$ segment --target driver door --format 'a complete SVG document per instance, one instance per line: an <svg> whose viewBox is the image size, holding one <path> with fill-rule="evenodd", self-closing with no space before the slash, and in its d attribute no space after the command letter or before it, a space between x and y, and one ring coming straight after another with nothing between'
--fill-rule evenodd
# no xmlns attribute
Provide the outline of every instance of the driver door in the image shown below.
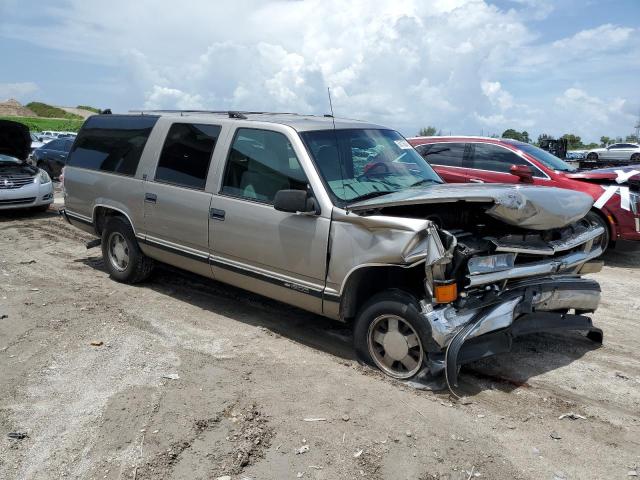
<svg viewBox="0 0 640 480"><path fill-rule="evenodd" d="M307 177L286 134L275 130L252 128L238 128L235 132L223 172L221 186L213 197L209 223L213 271L216 278L224 282L319 313L322 311L322 297L325 281L330 222L330 211L317 215L292 214L275 210L273 204L276 191L290 189L309 190Z"/></svg>

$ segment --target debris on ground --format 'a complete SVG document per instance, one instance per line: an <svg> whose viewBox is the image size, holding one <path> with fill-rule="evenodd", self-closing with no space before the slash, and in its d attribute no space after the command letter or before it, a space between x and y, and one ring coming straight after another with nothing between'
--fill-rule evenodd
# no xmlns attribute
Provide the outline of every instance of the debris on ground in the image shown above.
<svg viewBox="0 0 640 480"><path fill-rule="evenodd" d="M0 314L0 320L3 319L9 318L8 317L8 315L6 314Z"/></svg>
<svg viewBox="0 0 640 480"><path fill-rule="evenodd" d="M24 261L17 262L19 263L17 264L24 265L32 264L36 263L36 260L32 259Z"/></svg>
<svg viewBox="0 0 640 480"><path fill-rule="evenodd" d="M353 458L357 458L361 456L363 452L362 448L361 450L359 450L353 454Z"/></svg>
<svg viewBox="0 0 640 480"><path fill-rule="evenodd" d="M586 420L586 417L575 413L573 412L568 412L570 413L560 415L560 416L557 418L561 420L565 418L571 418L569 419L574 420L581 419Z"/></svg>
<svg viewBox="0 0 640 480"><path fill-rule="evenodd" d="M638 477L639 475L637 469L633 469L628 471L627 476L632 477Z"/></svg>
<svg viewBox="0 0 640 480"><path fill-rule="evenodd" d="M179 374L175 373L171 373L169 374L163 374L162 377L163 379L176 380L180 379L180 378Z"/></svg>
<svg viewBox="0 0 640 480"><path fill-rule="evenodd" d="M562 438L557 432L553 431L550 433L550 437L555 440L560 440Z"/></svg>
<svg viewBox="0 0 640 480"><path fill-rule="evenodd" d="M7 436L12 439L21 440L28 438L28 434L25 432L9 432Z"/></svg>
<svg viewBox="0 0 640 480"><path fill-rule="evenodd" d="M231 476L227 475L223 476L221 476L216 478L216 480L231 480Z"/></svg>
<svg viewBox="0 0 640 480"><path fill-rule="evenodd" d="M313 417L309 418L304 418L303 420L306 422L314 422L323 421L327 421L327 419L326 418L318 417Z"/></svg>
<svg viewBox="0 0 640 480"><path fill-rule="evenodd" d="M91 341L90 344L92 346L101 346L103 345L103 341L93 340L95 341Z"/></svg>
<svg viewBox="0 0 640 480"><path fill-rule="evenodd" d="M305 444L306 445L301 446L300 448L296 450L296 454L303 454L309 451L309 446Z"/></svg>
<svg viewBox="0 0 640 480"><path fill-rule="evenodd" d="M629 377L619 372L615 372L615 376L624 380L629 380Z"/></svg>
<svg viewBox="0 0 640 480"><path fill-rule="evenodd" d="M567 480L567 477L565 473L561 471L557 471L559 472L554 472L554 475L553 480Z"/></svg>

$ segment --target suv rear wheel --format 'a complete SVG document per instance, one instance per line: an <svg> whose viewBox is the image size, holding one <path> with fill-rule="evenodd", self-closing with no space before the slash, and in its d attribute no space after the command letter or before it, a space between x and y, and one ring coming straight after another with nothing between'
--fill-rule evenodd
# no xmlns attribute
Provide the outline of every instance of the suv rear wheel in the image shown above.
<svg viewBox="0 0 640 480"><path fill-rule="evenodd" d="M121 217L110 217L106 223L102 235L102 249L104 264L111 277L119 282L130 283L135 283L143 281L150 275L154 265L153 260L147 257L141 252L132 229L128 222Z"/></svg>
<svg viewBox="0 0 640 480"><path fill-rule="evenodd" d="M413 377L421 370L425 356L424 346L430 337L424 323L419 317L419 308L417 300L410 294L397 290L389 290L376 295L363 305L356 318L354 330L354 347L359 357L367 363L378 368L391 377L402 379L407 379Z"/></svg>

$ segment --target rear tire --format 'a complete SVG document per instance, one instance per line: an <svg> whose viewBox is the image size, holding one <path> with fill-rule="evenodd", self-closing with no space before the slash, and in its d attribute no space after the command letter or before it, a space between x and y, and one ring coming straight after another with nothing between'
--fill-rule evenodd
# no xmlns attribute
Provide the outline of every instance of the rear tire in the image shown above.
<svg viewBox="0 0 640 480"><path fill-rule="evenodd" d="M140 282L148 278L154 268L154 261L143 254L139 247L132 228L128 221L121 217L110 217L106 222L102 235L102 251L104 264L112 279L120 282L132 284Z"/></svg>
<svg viewBox="0 0 640 480"><path fill-rule="evenodd" d="M399 290L388 290L375 295L362 306L355 320L354 333L354 347L357 354L364 362L379 369L389 376L399 379L409 379L421 371L426 355L425 347L430 341L431 337L430 332L426 324L419 316L419 306L416 298L409 294Z"/></svg>
<svg viewBox="0 0 640 480"><path fill-rule="evenodd" d="M600 245L603 251L606 251L610 244L611 238L609 226L607 221L600 215L594 211L589 211L585 217L585 218L590 224L603 227L605 231L600 241Z"/></svg>

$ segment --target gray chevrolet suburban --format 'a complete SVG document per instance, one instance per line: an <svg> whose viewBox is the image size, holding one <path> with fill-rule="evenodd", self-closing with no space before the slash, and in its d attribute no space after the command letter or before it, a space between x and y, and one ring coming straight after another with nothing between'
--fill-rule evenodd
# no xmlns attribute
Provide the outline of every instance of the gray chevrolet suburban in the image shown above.
<svg viewBox="0 0 640 480"><path fill-rule="evenodd" d="M593 200L581 192L526 185L472 184L446 184L397 131L368 123L317 116L247 112L157 111L120 115L98 115L87 118L72 147L64 173L65 209L61 212L68 222L100 238L106 268L114 280L132 283L146 279L158 261L255 292L323 316L353 324L355 349L361 358L394 378L441 379L441 385L455 386L461 364L511 349L513 337L539 331L583 330L592 341L602 342L602 334L585 314L596 311L601 294L598 283L581 275L599 270L603 229L584 220Z"/></svg>

